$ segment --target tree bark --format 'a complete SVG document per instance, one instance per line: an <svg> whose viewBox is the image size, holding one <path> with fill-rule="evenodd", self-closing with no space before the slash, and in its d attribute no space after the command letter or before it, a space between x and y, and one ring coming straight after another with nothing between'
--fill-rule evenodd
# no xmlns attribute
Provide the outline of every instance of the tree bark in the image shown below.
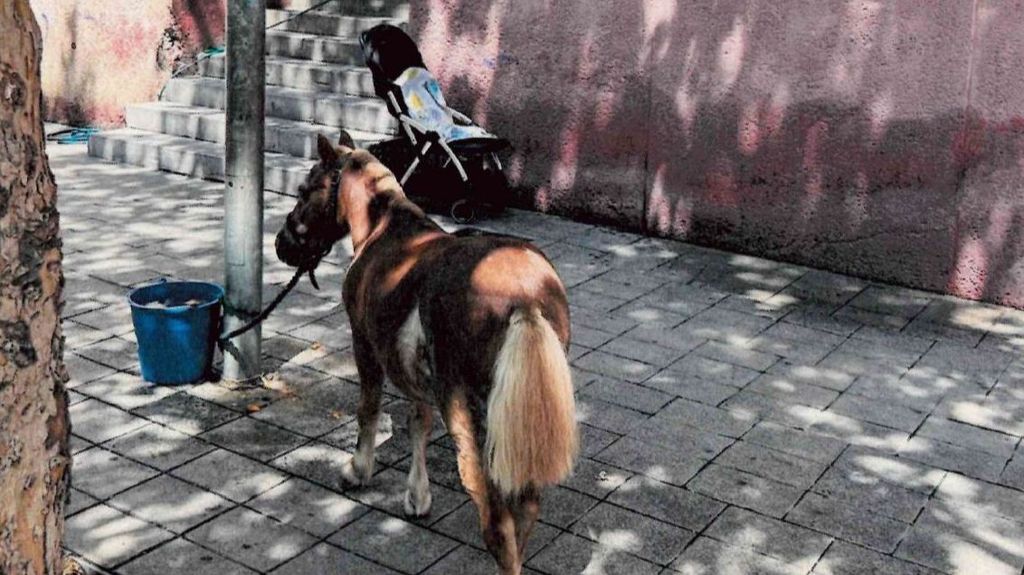
<svg viewBox="0 0 1024 575"><path fill-rule="evenodd" d="M67 377L62 359L63 347L60 325L63 280L55 182L44 150L40 69L40 32L27 0L0 0L0 575L59 574L62 568L61 545L71 460L68 446Z"/></svg>

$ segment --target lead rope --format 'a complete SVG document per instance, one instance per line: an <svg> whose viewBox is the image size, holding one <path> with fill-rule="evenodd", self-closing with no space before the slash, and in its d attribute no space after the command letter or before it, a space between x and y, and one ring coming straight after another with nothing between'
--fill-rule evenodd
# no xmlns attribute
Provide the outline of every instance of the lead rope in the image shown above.
<svg viewBox="0 0 1024 575"><path fill-rule="evenodd" d="M250 330L267 318L274 309L278 306L297 284L301 278L303 274L308 274L311 283L316 290L320 289L314 273L315 269L319 264L322 258L328 254L333 246L331 246L313 260L313 263L299 267L286 286L281 290L270 304L263 309L259 315L242 326L218 338L218 343L222 350L225 343L234 338Z"/></svg>

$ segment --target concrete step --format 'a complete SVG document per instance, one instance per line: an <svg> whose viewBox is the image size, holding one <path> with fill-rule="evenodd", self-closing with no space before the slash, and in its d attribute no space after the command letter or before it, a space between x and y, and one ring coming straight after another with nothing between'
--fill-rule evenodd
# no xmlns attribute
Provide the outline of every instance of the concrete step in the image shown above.
<svg viewBox="0 0 1024 575"><path fill-rule="evenodd" d="M373 90L372 75L367 67L335 64L269 56L266 61L267 84L275 86L304 90L334 92L332 93L357 96L376 97ZM222 54L199 62L199 74L204 77L224 79L226 60Z"/></svg>
<svg viewBox="0 0 1024 575"><path fill-rule="evenodd" d="M324 0L291 0L288 4L288 10L295 11L301 11L316 7L314 11L341 14L347 14L353 16L371 16L393 18L408 21L410 6L409 0L332 0L323 5Z"/></svg>
<svg viewBox="0 0 1024 575"><path fill-rule="evenodd" d="M268 56L299 60L355 66L363 66L365 62L361 49L357 40L291 32L279 30L267 30L265 38L265 51Z"/></svg>
<svg viewBox="0 0 1024 575"><path fill-rule="evenodd" d="M316 11L303 13L295 10L282 10L268 9L266 15L266 25L273 30L278 30L343 38L356 39L361 32L382 23L388 23L404 27L405 21L399 18L353 15Z"/></svg>
<svg viewBox="0 0 1024 575"><path fill-rule="evenodd" d="M384 103L380 99L349 96L271 86L266 87L266 101L265 108L267 116L313 123L328 126L384 134L393 134L397 132L397 122L388 112ZM195 77L180 77L171 79L164 90L162 101L208 108L224 109L226 97L225 81L211 78Z"/></svg>
<svg viewBox="0 0 1024 575"><path fill-rule="evenodd" d="M222 110L210 108L184 105L171 102L147 103L126 106L126 121L128 128L215 143L223 145L225 141L225 115ZM282 153L302 158L315 158L317 154L316 135L321 134L336 142L340 133L339 128L269 117L265 119L265 149L270 152ZM388 138L387 135L353 130L349 132L358 146L364 147Z"/></svg>
<svg viewBox="0 0 1024 575"><path fill-rule="evenodd" d="M109 161L165 171L208 180L224 181L224 149L222 145L145 131L124 128L99 133L89 138L88 149L90 156L101 158ZM265 189L294 196L298 186L304 181L314 161L268 152L265 158Z"/></svg>

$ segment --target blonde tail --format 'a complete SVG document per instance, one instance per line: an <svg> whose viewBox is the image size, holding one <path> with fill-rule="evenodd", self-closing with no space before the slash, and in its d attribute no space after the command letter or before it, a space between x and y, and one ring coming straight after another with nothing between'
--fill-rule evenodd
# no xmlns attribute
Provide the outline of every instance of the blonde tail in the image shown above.
<svg viewBox="0 0 1024 575"><path fill-rule="evenodd" d="M514 310L495 364L487 411L487 433L485 450L490 478L504 496L518 493L528 486L541 487L558 483L571 473L578 447L574 394L569 365L562 345L553 329L537 308Z"/></svg>

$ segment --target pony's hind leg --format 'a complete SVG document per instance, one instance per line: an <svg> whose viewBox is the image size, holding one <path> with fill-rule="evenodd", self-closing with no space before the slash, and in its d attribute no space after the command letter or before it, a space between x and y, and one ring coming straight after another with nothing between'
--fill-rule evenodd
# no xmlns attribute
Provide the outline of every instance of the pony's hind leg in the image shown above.
<svg viewBox="0 0 1024 575"><path fill-rule="evenodd" d="M408 477L408 489L406 493L404 508L406 515L414 517L422 517L429 513L432 501L426 463L426 448L432 427L433 417L433 408L426 402L416 402L410 405L409 428L410 437L412 448L412 463Z"/></svg>
<svg viewBox="0 0 1024 575"><path fill-rule="evenodd" d="M449 431L458 448L457 462L461 481L478 510L481 530L486 547L497 563L501 575L520 575L522 567L517 539L517 522L504 497L500 495L484 471L481 460L481 454L475 431L477 427L463 401L453 400L448 404L445 420Z"/></svg>
<svg viewBox="0 0 1024 575"><path fill-rule="evenodd" d="M520 495L512 505L515 522L515 531L520 563L524 560L529 537L532 532L540 512L540 492L533 488L528 488Z"/></svg>
<svg viewBox="0 0 1024 575"><path fill-rule="evenodd" d="M364 342L359 338L355 338L354 345L355 360L360 379L361 393L360 404L357 411L358 434L356 454L342 466L342 478L347 484L358 486L365 484L373 474L375 441L380 412L383 384L383 371Z"/></svg>

